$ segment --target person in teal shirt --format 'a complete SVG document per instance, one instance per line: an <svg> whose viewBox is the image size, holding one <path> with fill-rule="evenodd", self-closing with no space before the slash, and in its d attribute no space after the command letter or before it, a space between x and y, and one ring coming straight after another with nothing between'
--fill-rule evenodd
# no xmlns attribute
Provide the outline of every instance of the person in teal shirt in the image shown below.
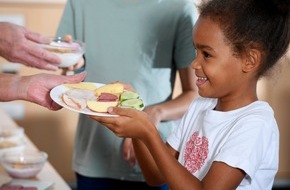
<svg viewBox="0 0 290 190"><path fill-rule="evenodd" d="M146 106L144 111L148 113L151 119L156 125L164 141L173 128L177 126L176 120L180 119L187 109L189 104L197 94L196 89L194 72L190 66L191 62L195 57L195 51L191 40L193 26L197 16L197 11L192 0L109 0L68 0L57 32L58 36L72 35L73 38L84 42L86 51L84 57L87 74L85 81L105 84L116 81L130 84L141 96ZM126 188L143 189L167 189L166 185L159 187L150 187L146 183L136 160L131 140L117 137L105 127L89 118L85 115L81 114L79 118L75 141L73 160L73 168L77 176L77 189L103 189L101 190ZM182 93L174 99L172 98L177 70L181 81Z"/></svg>

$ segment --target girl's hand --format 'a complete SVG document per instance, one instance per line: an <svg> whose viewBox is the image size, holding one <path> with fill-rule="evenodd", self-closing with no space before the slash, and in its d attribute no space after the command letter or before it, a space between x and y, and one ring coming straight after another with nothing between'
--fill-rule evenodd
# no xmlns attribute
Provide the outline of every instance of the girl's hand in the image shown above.
<svg viewBox="0 0 290 190"><path fill-rule="evenodd" d="M92 116L88 116L91 118L99 122L104 125L116 135L119 137L125 137L136 138L141 139L146 138L147 135L150 135L151 131L156 129L154 125L151 121L148 116L145 112L133 109L128 109L115 107L111 107L108 109L108 113L120 115L117 117L108 117Z"/></svg>

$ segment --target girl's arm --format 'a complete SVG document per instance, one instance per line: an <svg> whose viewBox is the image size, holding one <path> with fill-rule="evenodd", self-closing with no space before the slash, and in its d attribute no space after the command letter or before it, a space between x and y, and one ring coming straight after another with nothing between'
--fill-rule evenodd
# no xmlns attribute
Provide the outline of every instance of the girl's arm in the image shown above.
<svg viewBox="0 0 290 190"><path fill-rule="evenodd" d="M192 174L183 166L177 161L178 153L169 146L164 144L156 128L145 112L131 109L125 109L114 107L116 108L109 108L107 112L120 115L119 117L109 117L89 116L93 119L101 123L107 127L119 137L129 137L134 139L134 148L140 166L148 184L155 186L166 182L169 186L171 190L232 190L236 189L241 182L245 175L243 171L237 168L232 167L222 162L214 162L205 177L201 181Z"/></svg>
<svg viewBox="0 0 290 190"><path fill-rule="evenodd" d="M146 161L149 162L148 160L143 161L140 157L144 159L149 159L149 156L143 157L144 152L135 151L139 162L144 162L142 167L141 168L146 180L149 185L160 185L160 181L157 181L162 179L166 183L167 183L171 190L235 190L241 182L245 175L243 171L237 168L234 168L224 163L220 162L213 162L213 163L205 177L201 181L192 174L183 166L177 161L178 153L171 147L167 143L165 146L160 137L151 135L152 136L145 139L148 139L143 141L146 146L152 157L150 158L150 164L146 166ZM154 162L158 168L151 168Z"/></svg>

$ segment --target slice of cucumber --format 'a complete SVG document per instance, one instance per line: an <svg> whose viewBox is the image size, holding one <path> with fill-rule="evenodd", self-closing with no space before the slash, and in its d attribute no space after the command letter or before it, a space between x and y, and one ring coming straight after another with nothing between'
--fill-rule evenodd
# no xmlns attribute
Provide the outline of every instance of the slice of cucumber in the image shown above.
<svg viewBox="0 0 290 190"><path fill-rule="evenodd" d="M129 91L124 91L120 96L120 102L122 102L129 99L138 99L139 98L139 94L135 92Z"/></svg>
<svg viewBox="0 0 290 190"><path fill-rule="evenodd" d="M120 103L119 107L124 108L131 108L140 110L143 109L144 105L142 99L139 99L135 98L133 99L129 99L125 100Z"/></svg>

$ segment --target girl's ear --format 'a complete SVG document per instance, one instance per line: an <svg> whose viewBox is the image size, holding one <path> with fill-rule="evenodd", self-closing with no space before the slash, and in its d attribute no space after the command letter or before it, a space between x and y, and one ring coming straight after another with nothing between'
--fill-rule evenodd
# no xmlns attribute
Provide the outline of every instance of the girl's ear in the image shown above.
<svg viewBox="0 0 290 190"><path fill-rule="evenodd" d="M255 49L249 49L247 52L245 59L245 61L243 65L242 66L243 72L247 73L250 72L257 71L259 69L261 62L261 52L259 50Z"/></svg>

